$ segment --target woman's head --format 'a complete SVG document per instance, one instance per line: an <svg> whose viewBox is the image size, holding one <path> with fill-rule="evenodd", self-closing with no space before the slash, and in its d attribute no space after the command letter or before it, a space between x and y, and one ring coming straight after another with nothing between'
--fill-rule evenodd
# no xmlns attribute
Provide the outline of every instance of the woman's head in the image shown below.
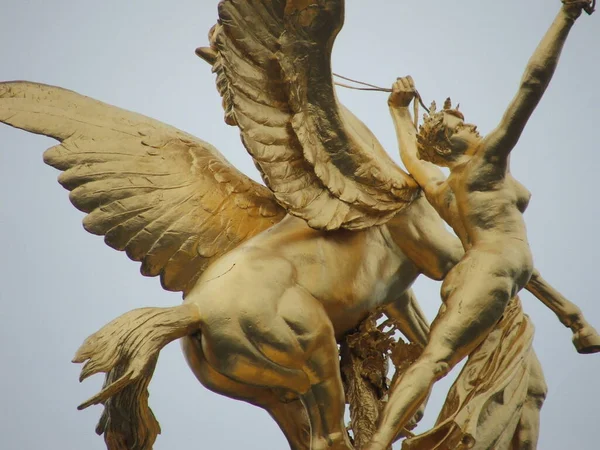
<svg viewBox="0 0 600 450"><path fill-rule="evenodd" d="M436 112L435 103L431 107L430 114L426 116L417 136L417 145L420 159L442 166L449 166L456 158L465 154L471 148L475 148L482 138L477 131L476 126L464 122L464 115L457 109L452 109L450 99L447 99L441 112Z"/></svg>

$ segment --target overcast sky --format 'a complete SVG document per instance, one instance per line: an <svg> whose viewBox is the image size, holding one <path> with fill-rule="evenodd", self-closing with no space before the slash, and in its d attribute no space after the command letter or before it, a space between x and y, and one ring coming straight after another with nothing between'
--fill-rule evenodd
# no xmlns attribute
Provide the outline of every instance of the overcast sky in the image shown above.
<svg viewBox="0 0 600 450"><path fill-rule="evenodd" d="M138 264L104 245L101 238L87 234L81 227L82 214L70 205L66 191L56 183L57 171L43 164L41 155L54 141L0 125L0 312L0 449L70 449L102 450L105 443L93 433L101 407L78 412L75 406L99 390L102 376L78 385L79 367L69 361L84 338L118 315L136 307L170 305L180 301L179 295L162 291L157 280L140 277ZM215 21L217 0L50 0L0 0L0 80L23 79L61 86L174 125L215 145L239 168L256 179L256 173L235 129L225 125L210 68L193 54L194 48L207 43L206 34ZM524 65L561 5L559 0L365 1L349 0L346 23L334 49L334 70L344 75L389 87L397 76L412 74L425 101L453 96L468 118L486 132L495 126L516 90ZM598 106L600 102L600 16L582 17L573 29L555 78L512 155L512 173L534 193L526 218L536 266L554 286L582 307L588 318L600 328L600 304L597 293L599 241L598 167ZM152 384L150 403L163 429L154 449L286 449L284 438L266 414L257 408L214 395L199 385L185 364L177 343L163 350ZM578 355L572 346L569 331L528 293L522 299L536 326L535 347L544 369L550 391L542 416L540 450L570 449L597 449L598 418L600 413L600 355ZM368 124L397 161L397 148L385 94L343 91L339 97ZM430 319L439 307L439 284L420 279L415 290ZM421 430L433 424L450 379L439 382Z"/></svg>

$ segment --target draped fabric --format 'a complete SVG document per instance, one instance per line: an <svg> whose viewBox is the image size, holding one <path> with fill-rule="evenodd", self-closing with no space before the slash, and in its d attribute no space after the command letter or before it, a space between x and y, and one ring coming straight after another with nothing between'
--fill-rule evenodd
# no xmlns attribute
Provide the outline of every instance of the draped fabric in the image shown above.
<svg viewBox="0 0 600 450"><path fill-rule="evenodd" d="M521 416L521 410L526 399L530 378L530 365L534 356L532 350L534 328L530 320L523 312L519 298L515 297L508 305L504 315L486 339L469 357L464 367L450 390L445 403L434 427L428 431L405 441L402 450L446 450L450 449L503 450L508 449Z"/></svg>

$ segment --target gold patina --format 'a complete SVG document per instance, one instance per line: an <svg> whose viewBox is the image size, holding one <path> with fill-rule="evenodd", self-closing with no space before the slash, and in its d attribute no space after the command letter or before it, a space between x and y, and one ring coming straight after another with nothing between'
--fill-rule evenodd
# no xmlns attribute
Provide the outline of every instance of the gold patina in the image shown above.
<svg viewBox="0 0 600 450"><path fill-rule="evenodd" d="M161 122L55 87L29 82L0 82L0 122L57 139L58 144L45 152L44 161L62 172L59 178L75 207L86 213L84 227L141 264L145 276L160 276L164 289L183 292L183 304L166 308L147 307L125 313L86 339L73 360L84 364L80 379L105 372L103 390L80 406L104 405L98 429L110 450L150 450L161 428L148 405L148 388L161 348L179 338L188 364L200 382L210 390L264 408L278 424L293 450L383 450L403 436L405 449L493 448L499 450L535 448L539 431L539 412L547 391L542 372L532 347L533 327L516 294L525 287L572 330L574 346L581 353L600 352L600 337L578 308L547 283L533 265L522 215L529 201L529 192L509 174L509 155L553 75L567 34L583 10L592 13L593 1L566 1L528 64L519 89L497 128L484 138L448 102L440 112L432 108L419 132L408 108L418 95L411 77L397 79L389 99L403 161L410 175L394 163L367 127L337 100L331 69L331 50L344 19L344 0L224 0L219 3L219 23L210 31L210 45L196 51L214 70L228 125L238 126L242 142L263 177L263 186L238 171L210 144ZM409 431L419 419L433 384L464 358L468 358L433 429L416 437ZM443 281L441 310L430 328L410 286L421 275ZM348 433L344 418L346 402L350 403L352 434ZM397 369L393 381L387 380L388 357ZM447 178L435 164L451 168Z"/></svg>

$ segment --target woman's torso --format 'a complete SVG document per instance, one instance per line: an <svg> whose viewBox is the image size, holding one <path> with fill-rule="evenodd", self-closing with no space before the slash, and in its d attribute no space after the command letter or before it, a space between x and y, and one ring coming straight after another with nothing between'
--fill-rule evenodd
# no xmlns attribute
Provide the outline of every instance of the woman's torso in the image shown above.
<svg viewBox="0 0 600 450"><path fill-rule="evenodd" d="M503 167L490 163L482 156L476 154L464 165L454 168L447 180L447 187L441 192L438 204L441 214L458 235L466 250L479 243L492 243L521 242L527 247L527 235L523 214L529 204L530 192L509 173L507 165Z"/></svg>

